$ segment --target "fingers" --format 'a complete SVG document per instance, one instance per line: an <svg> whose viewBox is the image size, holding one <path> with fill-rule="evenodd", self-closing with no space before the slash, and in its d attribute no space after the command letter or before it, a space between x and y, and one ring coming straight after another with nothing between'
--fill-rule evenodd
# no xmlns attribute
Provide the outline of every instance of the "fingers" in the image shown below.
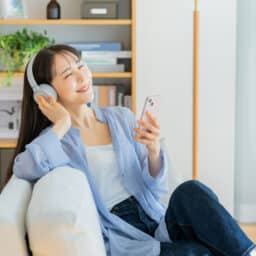
<svg viewBox="0 0 256 256"><path fill-rule="evenodd" d="M138 120L139 128L136 128L135 126L134 130L136 133L134 137L134 138L136 141L146 145L152 145L152 143L154 143L159 140L160 134L160 126L155 118L148 112L146 112L146 115L148 122L147 122L143 120Z"/></svg>
<svg viewBox="0 0 256 256"><path fill-rule="evenodd" d="M154 141L158 140L158 139L160 135L160 129L153 126L142 120L139 120L138 123L140 124L140 128L134 128L135 133L136 131L135 140L142 143L149 144L153 142Z"/></svg>
<svg viewBox="0 0 256 256"><path fill-rule="evenodd" d="M51 96L47 96L47 98L46 98L43 96L37 96L37 102L39 106L39 108L42 107L46 108L50 108L51 106L55 104L56 100Z"/></svg>
<svg viewBox="0 0 256 256"><path fill-rule="evenodd" d="M146 111L146 115L149 121L154 127L159 128L160 128L160 127L156 119L156 118L153 117L150 113L151 112Z"/></svg>
<svg viewBox="0 0 256 256"><path fill-rule="evenodd" d="M150 140L154 140L157 136L143 129L135 128L134 129L135 133L136 131L136 137L141 138L149 139Z"/></svg>
<svg viewBox="0 0 256 256"><path fill-rule="evenodd" d="M148 145L152 144L152 141L144 138L141 138L137 136L134 137L134 138L136 141L146 145Z"/></svg>
<svg viewBox="0 0 256 256"><path fill-rule="evenodd" d="M156 136L159 136L160 134L160 129L159 131L160 126L158 124L158 127L154 127L154 126L142 120L138 120L139 125L149 132ZM140 130L142 130L141 128Z"/></svg>
<svg viewBox="0 0 256 256"><path fill-rule="evenodd" d="M56 102L56 100L53 96L49 95L47 99L48 99L48 102L52 105L54 105Z"/></svg>
<svg viewBox="0 0 256 256"><path fill-rule="evenodd" d="M43 96L38 96L37 99L38 106L41 112L51 121L55 120L54 119L54 108L57 106L55 105L56 101L52 96L48 96L47 99Z"/></svg>

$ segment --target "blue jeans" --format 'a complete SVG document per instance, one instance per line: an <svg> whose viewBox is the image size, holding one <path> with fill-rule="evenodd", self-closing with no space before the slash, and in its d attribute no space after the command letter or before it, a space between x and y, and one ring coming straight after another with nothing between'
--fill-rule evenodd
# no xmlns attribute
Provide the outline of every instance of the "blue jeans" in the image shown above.
<svg viewBox="0 0 256 256"><path fill-rule="evenodd" d="M219 256L247 256L255 246L252 242L241 229L237 223L227 211L219 202L217 196L205 185L198 181L191 180L183 183L177 187L171 196L165 217L165 220L169 236L173 242L161 242L161 251L160 256L210 256L214 255ZM126 221L130 224L152 236L153 236L158 224L148 216L133 196L111 208L111 212Z"/></svg>

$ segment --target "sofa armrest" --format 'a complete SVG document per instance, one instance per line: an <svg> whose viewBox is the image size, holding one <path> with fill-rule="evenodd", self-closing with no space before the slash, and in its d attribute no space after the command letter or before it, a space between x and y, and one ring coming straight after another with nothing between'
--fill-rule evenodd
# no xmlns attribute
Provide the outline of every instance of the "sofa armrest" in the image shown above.
<svg viewBox="0 0 256 256"><path fill-rule="evenodd" d="M27 215L27 223L30 245L32 251L34 256L44 255L45 256L59 255L66 256L82 256L86 255L95 256L105 256L105 248L101 231L98 215L91 192L90 188L85 175L81 171L67 167L60 167L53 170L39 180L34 186L32 196Z"/></svg>
<svg viewBox="0 0 256 256"><path fill-rule="evenodd" d="M25 228L25 218L27 209L31 195L32 191L32 185L28 182L24 180L20 179L13 175L9 181L4 188L0 195L0 241L1 255L16 256L18 255L23 256L29 255L28 254L25 238L26 229Z"/></svg>

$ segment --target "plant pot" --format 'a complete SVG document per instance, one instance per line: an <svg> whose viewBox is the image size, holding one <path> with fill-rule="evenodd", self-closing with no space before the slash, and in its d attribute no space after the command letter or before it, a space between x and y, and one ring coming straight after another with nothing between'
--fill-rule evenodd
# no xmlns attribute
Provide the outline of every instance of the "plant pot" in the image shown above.
<svg viewBox="0 0 256 256"><path fill-rule="evenodd" d="M24 72L27 63L32 56L33 54L33 52L18 51L14 52L13 56L12 56L8 53L2 51L0 52L1 58L0 69L4 71L19 72Z"/></svg>

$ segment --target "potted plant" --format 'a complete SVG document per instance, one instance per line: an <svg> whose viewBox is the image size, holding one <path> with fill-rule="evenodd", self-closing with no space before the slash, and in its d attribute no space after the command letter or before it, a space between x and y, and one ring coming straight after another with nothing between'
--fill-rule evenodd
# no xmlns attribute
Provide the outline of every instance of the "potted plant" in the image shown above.
<svg viewBox="0 0 256 256"><path fill-rule="evenodd" d="M54 39L50 39L47 35L47 32L45 31L41 33L33 31L28 31L26 27L23 30L12 33L11 34L3 35L0 34L0 64L3 71L7 72L6 81L7 85L11 85L12 72L24 72L26 64L31 57L37 52L41 49L55 43Z"/></svg>

